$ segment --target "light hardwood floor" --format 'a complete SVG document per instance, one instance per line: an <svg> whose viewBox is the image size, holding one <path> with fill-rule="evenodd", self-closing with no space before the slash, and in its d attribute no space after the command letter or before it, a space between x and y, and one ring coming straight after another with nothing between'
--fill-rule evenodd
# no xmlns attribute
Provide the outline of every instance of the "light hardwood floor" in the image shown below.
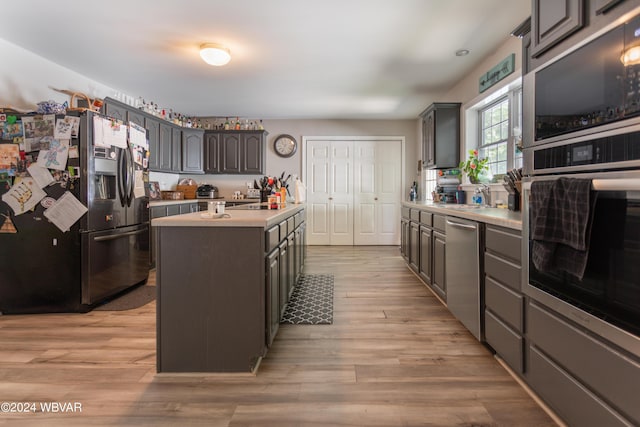
<svg viewBox="0 0 640 427"><path fill-rule="evenodd" d="M129 426L467 426L552 426L556 425L495 360L487 348L476 341L407 268L396 247L309 247L305 273L334 273L334 323L330 325L282 325L273 346L255 375L155 375L155 302L134 310L117 312L95 311L85 314L61 314L0 316L0 402L78 402L82 405L82 413L0 413L0 426Z"/></svg>

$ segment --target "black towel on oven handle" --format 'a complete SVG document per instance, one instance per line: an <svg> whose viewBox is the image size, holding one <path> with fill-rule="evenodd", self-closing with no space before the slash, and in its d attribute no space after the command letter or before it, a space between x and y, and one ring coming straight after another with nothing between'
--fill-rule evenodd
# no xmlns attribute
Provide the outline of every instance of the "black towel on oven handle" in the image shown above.
<svg viewBox="0 0 640 427"><path fill-rule="evenodd" d="M531 197L530 201L531 217L532 260L536 268L542 272L565 271L581 280L584 275L588 258L592 219L596 196L591 190L591 179L569 178L563 177L555 180L543 181L533 181L531 188Z"/></svg>

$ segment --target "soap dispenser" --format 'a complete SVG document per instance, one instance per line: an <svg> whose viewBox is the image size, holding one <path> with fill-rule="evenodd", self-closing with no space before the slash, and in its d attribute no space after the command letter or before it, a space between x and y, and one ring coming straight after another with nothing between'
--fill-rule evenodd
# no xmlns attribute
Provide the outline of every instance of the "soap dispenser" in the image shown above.
<svg viewBox="0 0 640 427"><path fill-rule="evenodd" d="M475 204L482 204L482 202L483 198L482 193L479 188L476 188L476 189L473 196L472 197L472 202Z"/></svg>

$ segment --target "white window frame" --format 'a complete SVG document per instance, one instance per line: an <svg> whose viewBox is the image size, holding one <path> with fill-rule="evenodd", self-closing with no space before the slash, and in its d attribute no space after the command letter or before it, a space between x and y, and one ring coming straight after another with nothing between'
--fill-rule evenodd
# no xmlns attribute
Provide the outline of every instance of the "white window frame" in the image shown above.
<svg viewBox="0 0 640 427"><path fill-rule="evenodd" d="M510 110L512 120L509 129L509 142L511 146L508 151L507 165L507 169L514 169L515 145L519 142L522 131L522 116L521 112L522 92L522 80L520 75L515 75L510 78L500 87L492 90L473 99L463 106L464 115L463 136L463 141L461 148L461 161L467 160L468 156L467 154L469 149L477 149L481 144L482 140L480 134L481 122L481 110L505 96L513 96L518 102L511 102L512 107ZM468 177L464 177L463 185L469 185ZM497 181L491 185L502 187L501 182Z"/></svg>

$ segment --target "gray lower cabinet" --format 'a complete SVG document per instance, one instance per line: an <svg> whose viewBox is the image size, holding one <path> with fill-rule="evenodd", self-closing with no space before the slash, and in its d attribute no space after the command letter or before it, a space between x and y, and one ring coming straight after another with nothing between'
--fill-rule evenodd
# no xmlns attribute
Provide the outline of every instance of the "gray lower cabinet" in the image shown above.
<svg viewBox="0 0 640 427"><path fill-rule="evenodd" d="M158 206L153 206L149 208L149 216L150 220L157 218L182 214L196 212L198 211L198 202L188 202L177 204ZM150 234L150 268L156 268L156 256L155 252L156 236L157 230L152 227Z"/></svg>
<svg viewBox="0 0 640 427"><path fill-rule="evenodd" d="M619 426L640 425L640 406L638 400L640 389L640 361L638 357L615 347L546 307L530 300L527 309L528 362L526 374L526 381L539 396L568 424L572 426Z"/></svg>
<svg viewBox="0 0 640 427"><path fill-rule="evenodd" d="M158 372L252 372L272 344L279 328L283 303L281 292L288 293L281 283L286 280L283 275L290 267L292 250L289 241L294 245L293 253L303 256L304 217L303 211L294 212L289 217L298 218L297 222L287 220L266 229L259 227L218 227L214 226L192 227L154 227L157 231L158 282L157 357ZM297 265L303 265L305 260L298 260ZM295 227L289 230L289 224Z"/></svg>
<svg viewBox="0 0 640 427"><path fill-rule="evenodd" d="M433 233L431 228L421 224L420 229L419 243L420 247L420 263L419 274L423 281L428 285L432 285L432 279L433 239Z"/></svg>
<svg viewBox="0 0 640 427"><path fill-rule="evenodd" d="M524 371L524 299L521 289L521 232L491 225L487 225L485 233L485 251L484 258L485 308L484 312L485 332L485 340L508 365L517 373L522 375Z"/></svg>
<svg viewBox="0 0 640 427"><path fill-rule="evenodd" d="M289 261L288 240L286 237L279 246L280 258L280 264L279 271L280 275L279 280L279 315L281 318L288 302L289 272L289 266L288 268Z"/></svg>
<svg viewBox="0 0 640 427"><path fill-rule="evenodd" d="M401 222L401 244L400 248L401 254L410 267L421 279L427 285L442 299L446 301L445 263L446 234L444 228L444 216L418 209L403 207Z"/></svg>
<svg viewBox="0 0 640 427"><path fill-rule="evenodd" d="M156 277L158 282L157 319L157 372L251 372L266 352L265 339L265 270L264 229L257 227L206 227L157 227L157 270Z"/></svg>
<svg viewBox="0 0 640 427"><path fill-rule="evenodd" d="M401 244L400 249L401 255L408 264L409 261L410 250L409 243L409 237L410 223L408 218L402 217L401 220Z"/></svg>
<svg viewBox="0 0 640 427"><path fill-rule="evenodd" d="M267 278L266 283L266 320L267 324L266 337L266 342L267 348L271 346L279 328L280 316L279 302L280 274L280 252L278 247L267 256L266 261Z"/></svg>
<svg viewBox="0 0 640 427"><path fill-rule="evenodd" d="M289 299L304 265L304 211L301 211L265 231L265 241L266 286L265 296L266 300L266 346L270 347L277 333L280 321L288 303Z"/></svg>
<svg viewBox="0 0 640 427"><path fill-rule="evenodd" d="M419 272L420 254L420 227L418 223L411 221L409 224L409 237L410 247L409 251L410 255L409 260L409 265L416 273Z"/></svg>
<svg viewBox="0 0 640 427"><path fill-rule="evenodd" d="M434 228L432 237L433 239L433 244L432 248L433 252L432 277L432 284L431 288L444 300L446 300L446 236L444 228L440 229ZM437 219L439 222L441 217L444 221L444 217L440 215L434 215L434 227Z"/></svg>

